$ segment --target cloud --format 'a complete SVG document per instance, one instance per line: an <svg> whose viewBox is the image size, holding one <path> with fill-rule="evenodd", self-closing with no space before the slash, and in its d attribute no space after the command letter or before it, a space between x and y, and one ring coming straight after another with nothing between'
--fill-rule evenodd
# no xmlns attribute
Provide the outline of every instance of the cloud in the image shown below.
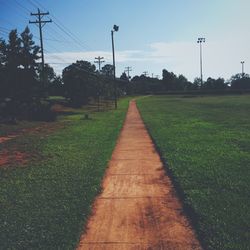
<svg viewBox="0 0 250 250"><path fill-rule="evenodd" d="M190 81L200 74L199 45L194 42L173 42L169 43L163 42L157 42L148 45L148 50L132 50L116 51L116 58L118 75L124 71L124 67L129 65L133 67L133 73L138 74L147 69L151 72L160 72L164 68L177 74L184 74ZM243 60L250 63L250 56L248 51L250 51L248 39L241 41L235 40L207 41L203 45L203 63L204 79L210 76L215 78L220 77L230 78L231 75L240 72L240 61ZM86 60L93 63L96 57L103 56L106 63L112 63L112 53L108 51L88 51L86 52L73 52L51 53L46 53L46 61L54 67L57 73L61 73L62 69L66 66L78 60Z"/></svg>

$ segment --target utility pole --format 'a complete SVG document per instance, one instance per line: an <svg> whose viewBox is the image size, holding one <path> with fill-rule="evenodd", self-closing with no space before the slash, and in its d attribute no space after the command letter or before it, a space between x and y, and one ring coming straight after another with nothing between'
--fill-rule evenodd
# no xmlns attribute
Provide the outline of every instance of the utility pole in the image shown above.
<svg viewBox="0 0 250 250"><path fill-rule="evenodd" d="M130 78L130 71L132 71L132 68L130 67L125 67L125 72L127 72L128 77L128 81Z"/></svg>
<svg viewBox="0 0 250 250"><path fill-rule="evenodd" d="M93 61L98 64L99 68L99 74L101 70L101 64L105 62L103 59L105 58L103 57L97 56L99 57L95 57L95 59L98 61Z"/></svg>
<svg viewBox="0 0 250 250"><path fill-rule="evenodd" d="M143 74L146 78L148 75L148 71L144 71Z"/></svg>
<svg viewBox="0 0 250 250"><path fill-rule="evenodd" d="M202 64L202 43L204 42L205 44L205 38L198 38L197 43L201 44L200 45L200 67L201 81L201 88L203 84L203 79Z"/></svg>
<svg viewBox="0 0 250 250"><path fill-rule="evenodd" d="M151 74L152 78L154 78L154 73Z"/></svg>
<svg viewBox="0 0 250 250"><path fill-rule="evenodd" d="M115 56L114 41L114 32L118 32L119 28L119 26L115 25L114 25L112 30L111 31L112 46L113 62L113 69L114 85L114 93L115 105L115 109L117 109L117 92L116 77L116 73L115 60Z"/></svg>
<svg viewBox="0 0 250 250"><path fill-rule="evenodd" d="M42 64L42 81L44 81L44 56L43 41L42 30L43 26L47 23L51 23L52 22L51 18L50 20L42 20L43 17L50 14L48 13L50 12L44 12L46 13L40 12L40 10L38 7L38 12L36 13L32 13L29 15L38 17L39 18L35 21L29 21L30 24L38 24L40 35L41 52Z"/></svg>
<svg viewBox="0 0 250 250"><path fill-rule="evenodd" d="M244 76L244 63L246 62L242 61L241 60L242 68L242 79Z"/></svg>
<svg viewBox="0 0 250 250"><path fill-rule="evenodd" d="M101 71L101 63L102 63L106 62L102 59L104 59L104 57L100 57L100 56L94 58L98 61L93 61L98 64L99 70L99 75ZM100 92L99 89L97 94L98 96L98 113L100 110Z"/></svg>

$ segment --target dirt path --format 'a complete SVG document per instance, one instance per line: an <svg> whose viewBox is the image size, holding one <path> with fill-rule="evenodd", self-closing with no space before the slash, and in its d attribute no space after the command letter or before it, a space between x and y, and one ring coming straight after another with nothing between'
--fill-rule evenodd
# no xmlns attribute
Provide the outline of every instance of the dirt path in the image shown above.
<svg viewBox="0 0 250 250"><path fill-rule="evenodd" d="M183 213L181 204L177 198L170 180L165 174L162 163L141 118L134 101L133 100L130 104L125 123L114 151L103 184L103 191L94 203L93 214L88 221L86 233L82 235L78 248L79 250L86 249L118 250L133 249L178 249L182 250L195 249L201 249L193 231Z"/></svg>

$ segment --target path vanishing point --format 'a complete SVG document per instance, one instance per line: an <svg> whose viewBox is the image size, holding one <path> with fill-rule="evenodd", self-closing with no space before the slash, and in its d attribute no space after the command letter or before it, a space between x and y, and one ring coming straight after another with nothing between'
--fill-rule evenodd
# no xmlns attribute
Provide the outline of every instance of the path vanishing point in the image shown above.
<svg viewBox="0 0 250 250"><path fill-rule="evenodd" d="M103 192L97 197L93 206L93 212L87 224L86 230L83 234L78 245L78 250L88 249L95 250L116 250L171 249L187 250L190 249L202 249L191 226L184 213L182 205L177 197L172 184L165 172L160 158L148 133L137 109L135 101L131 101L123 128L114 151L103 181Z"/></svg>

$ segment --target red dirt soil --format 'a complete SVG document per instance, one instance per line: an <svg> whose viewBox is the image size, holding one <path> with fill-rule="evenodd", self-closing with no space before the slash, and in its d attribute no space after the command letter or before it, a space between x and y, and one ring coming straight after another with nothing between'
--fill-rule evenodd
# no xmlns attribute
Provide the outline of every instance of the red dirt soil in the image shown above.
<svg viewBox="0 0 250 250"><path fill-rule="evenodd" d="M39 133L45 134L45 135L53 132L59 128L62 128L64 125L61 123L56 123L50 122L52 123L43 123L42 125L35 127L21 129L20 131L3 136L0 136L0 144L12 139L13 139L19 136L27 134L41 134Z"/></svg>
<svg viewBox="0 0 250 250"><path fill-rule="evenodd" d="M44 137L49 136L49 134L64 126L62 123L45 123L41 125L36 127L22 129L14 134L10 134L5 136L0 137L0 144L13 139L20 136L23 136L32 134ZM13 149L13 147L7 148L9 149L4 149L0 151L0 167L4 167L6 165L13 165L15 164L22 165L26 164L31 157L28 153L23 152L19 152L21 151L15 149L15 144Z"/></svg>
<svg viewBox="0 0 250 250"><path fill-rule="evenodd" d="M18 151L13 151L11 152L7 150L4 150L0 152L0 167L2 167L9 164L23 164L27 163L28 159L28 155L26 153Z"/></svg>
<svg viewBox="0 0 250 250"><path fill-rule="evenodd" d="M77 250L87 249L96 250L112 250L117 249L121 250L136 249L178 249L182 250L195 249L202 249L193 230L186 217L181 203L176 196L173 186L168 176L166 176L161 160L146 129L138 111L135 101L131 101L125 122L107 170L103 183L103 191L97 198L93 207L93 212L87 224L86 232L82 235Z"/></svg>

